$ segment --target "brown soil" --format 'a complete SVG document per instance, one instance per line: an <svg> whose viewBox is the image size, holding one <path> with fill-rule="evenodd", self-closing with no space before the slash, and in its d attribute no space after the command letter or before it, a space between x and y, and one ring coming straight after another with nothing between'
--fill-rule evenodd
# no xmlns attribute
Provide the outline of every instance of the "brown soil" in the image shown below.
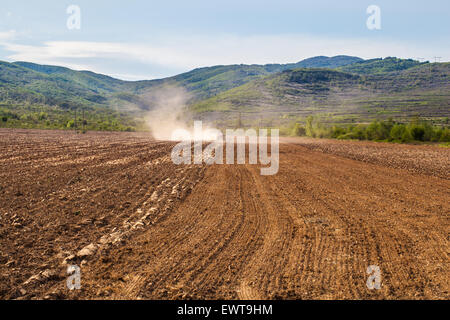
<svg viewBox="0 0 450 320"><path fill-rule="evenodd" d="M82 135L67 132L12 130L0 130L0 299L64 298L68 299L330 299L450 299L449 249L450 185L449 175L449 148L303 139L286 140L280 147L280 171L274 176L261 176L258 165L174 165L169 156L174 143L154 141L144 133L90 133ZM68 263L81 266L81 290L69 291L66 287L66 271ZM381 290L369 290L366 285L368 265L378 265L381 270Z"/></svg>

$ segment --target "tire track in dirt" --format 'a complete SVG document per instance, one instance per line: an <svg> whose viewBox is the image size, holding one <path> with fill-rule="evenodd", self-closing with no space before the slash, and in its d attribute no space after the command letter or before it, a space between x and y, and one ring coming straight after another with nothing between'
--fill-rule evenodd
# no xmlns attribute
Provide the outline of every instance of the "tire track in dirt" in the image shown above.
<svg viewBox="0 0 450 320"><path fill-rule="evenodd" d="M208 274L216 274L217 270L213 273L208 270L217 266L216 261L226 260L228 262L236 260L240 263L251 250L252 245L259 245L253 236L250 243L246 243L248 250L240 252L240 242L243 235L248 235L247 230L257 230L253 224L243 213L242 201L239 196L242 189L241 180L237 174L230 178L230 170L226 167L219 167L220 175L209 178L218 181L216 188L220 190L228 190L222 187L232 179L235 186L230 193L223 195L223 201L230 205L217 216L212 216L207 213L218 206L216 197L222 195L206 190L204 195L199 194L203 200L190 202L187 207L183 204L178 210L184 212L189 207L189 215L180 215L175 212L160 225L156 227L151 237L160 241L151 243L146 235L139 241L145 241L147 245L144 252L150 252L153 257L153 261L151 265L137 271L138 276L125 289L126 297L136 297L136 295L151 296L156 293L163 295L167 294L196 297L196 289L206 284L211 292L228 281L236 272L237 266L232 263L220 264L223 279L209 279ZM232 257L222 257L224 253L228 254L233 253ZM146 284L141 283L145 278L140 274L146 274ZM197 188L206 187L202 182ZM172 228L180 228L176 233ZM160 246L159 242L163 242L166 246ZM141 293L137 290L141 286Z"/></svg>
<svg viewBox="0 0 450 320"><path fill-rule="evenodd" d="M171 143L155 142L140 134L116 134L66 135L58 132L42 133L19 132L2 140L8 151L0 157L0 200L8 205L0 208L0 243L5 250L0 255L0 297L16 298L177 299L185 298L206 299L402 299L449 299L449 268L450 182L425 161L413 166L414 172L389 166L373 157L382 157L382 153L370 155L369 163L291 143L280 145L280 170L275 176L261 176L257 165L174 165L170 159ZM82 290L69 292L65 287L64 268L59 264L69 253L75 253L90 243L101 244L93 255L82 259ZM366 268L372 264L380 265L382 275L382 290L368 290ZM429 149L403 146L401 153L424 155ZM355 143L350 158L359 153L358 146L365 152L373 147ZM397 153L396 145L382 147L391 156ZM32 275L39 275L35 284L22 285ZM444 154L438 166L446 167ZM19 288L27 289L25 295L18 294ZM47 271L62 270L58 276ZM431 148L435 159L437 149ZM416 172L419 167L426 175Z"/></svg>
<svg viewBox="0 0 450 320"><path fill-rule="evenodd" d="M166 299L187 298L263 299L284 298L321 299L334 298L345 299L366 298L442 298L448 296L448 282L444 267L448 265L447 245L448 207L442 200L448 196L447 181L437 178L418 175L312 151L300 146L284 145L281 150L281 166L279 174L269 177L260 176L258 166L209 166L204 178L187 198L158 226L141 235L134 245L110 255L125 255L124 261L140 261L128 267L126 272L135 275L111 286L111 290L101 297ZM366 288L366 268L372 264L380 265L382 272L382 291L371 291ZM107 266L117 274L128 262L117 262ZM416 232L426 221L431 233ZM411 220L411 214L415 211L428 219ZM433 243L441 243L440 250L431 250ZM95 291L88 287L86 296L93 296ZM97 278L92 278L92 286L99 282ZM432 269L422 266L432 264ZM241 219L235 217L241 211Z"/></svg>
<svg viewBox="0 0 450 320"><path fill-rule="evenodd" d="M63 154L50 154L40 165L38 170L33 169L30 161L17 165L13 159L7 170L0 171L6 175L2 181L14 182L13 186L23 186L20 197L8 197L9 191L0 186L2 197L14 201L3 202L8 205L2 207L2 219L0 227L0 236L7 234L2 240L2 244L15 243L3 252L1 258L12 257L14 260L5 260L11 267L8 273L11 283L10 288L12 297L16 295L20 284L32 276L40 276L43 271L52 275L53 282L61 277L57 271L61 269L58 264L66 257L76 252L88 244L96 241L102 236L112 232L119 226L129 227L127 221L138 219L145 214L140 206L145 198L150 198L153 185L160 184L178 170L168 158L172 144L164 143L156 143L144 135L138 136L137 143L126 138L119 144L106 133L102 139L98 139L99 149L107 150L102 157L103 165L88 154L74 153L72 149L54 148ZM189 191L184 186L170 187L171 196L176 198ZM14 219L11 224L17 224L19 232L4 233L3 227L7 227L9 215ZM66 156L65 152L71 154L72 159L70 163L64 162L55 163L52 159ZM48 192L43 194L35 191L42 181L52 186L43 188ZM45 182L48 171L56 177L55 181ZM91 159L89 163L78 161L77 156ZM91 135L81 136L82 143L91 139ZM16 142L23 139L19 136L8 136ZM92 154L96 153L95 142L93 148L87 151ZM28 285L25 289L33 294L34 289ZM40 148L47 150L47 146L41 143ZM55 143L54 139L49 139L50 144ZM32 270L42 271L36 275ZM57 190L53 194L47 190ZM29 172L23 177L22 172ZM30 138L27 131L25 137ZM76 215L71 214L78 209ZM48 281L47 289L52 281ZM79 178L69 183L75 177ZM75 137L70 135L69 140Z"/></svg>
<svg viewBox="0 0 450 320"><path fill-rule="evenodd" d="M359 170L366 167L359 163L349 162L354 168L348 171L343 181L338 175L338 180L335 182L337 168L345 168L345 158L341 164L331 171L335 173L330 175L330 170L321 167L316 171L313 165L309 163L306 167L309 173L304 175L304 179L310 180L307 185L312 185L316 184L322 188L329 186L326 190L316 188L311 188L309 192L314 194L316 189L321 191L315 195L319 201L325 205L324 209L328 209L328 213L326 217L331 218L336 215L348 225L353 226L351 230L344 232L350 235L361 235L356 239L352 239L353 243L361 242L365 245L367 252L366 256L370 257L369 253L373 252L385 251L387 256L391 256L389 261L396 261L401 265L403 261L399 257L394 254L397 252L404 253L406 247L411 248L413 242L400 231L395 229L394 237L391 226L385 228L382 219L378 219L378 221L370 221L376 216L375 214L368 219L366 213L362 212L356 212L347 218L345 214L345 208L343 204L354 202L348 209L359 209L365 207L364 200L355 203L355 199L358 199L365 195L365 191L369 194L375 190L379 190L371 187L367 190L361 190L361 184L351 192L342 190L336 191L336 185L341 189L346 188L349 184L344 181L352 175L360 176L362 172ZM383 209L377 208L377 215L383 214L383 211L389 212L389 207L392 203L388 202L384 206L382 202L378 202L378 208L381 204ZM377 179L373 179L367 184L383 185L383 181L377 181ZM378 234L388 236L388 239L377 239ZM361 251L361 257L355 260L361 261L365 261L363 251ZM312 158L313 153L307 152L304 157ZM378 175L381 180L391 178L388 176ZM348 274L355 274L354 270L347 270ZM416 271L421 270L419 261L415 261L419 267ZM420 179L416 179L415 184L420 185ZM441 257L441 261L448 261L448 258ZM416 195L412 195L420 198L421 191ZM322 156L318 156L317 163L319 163ZM364 270L365 266L360 265L359 269ZM359 223L355 225L354 223L355 217ZM408 272L404 272L399 274L405 276ZM388 246L388 250L383 250L384 246ZM363 248L364 246L359 245L355 248ZM316 252L317 256L321 256L320 252ZM330 164L331 167L333 162L325 162ZM334 161L342 161L337 158ZM371 229L372 225L377 229ZM405 265L411 263L405 261ZM362 296L360 293L355 296ZM440 182L437 178L435 182ZM438 230L444 230L438 227ZM333 199L335 194L337 197ZM354 268L358 268L355 264ZM322 179L321 174L324 175Z"/></svg>

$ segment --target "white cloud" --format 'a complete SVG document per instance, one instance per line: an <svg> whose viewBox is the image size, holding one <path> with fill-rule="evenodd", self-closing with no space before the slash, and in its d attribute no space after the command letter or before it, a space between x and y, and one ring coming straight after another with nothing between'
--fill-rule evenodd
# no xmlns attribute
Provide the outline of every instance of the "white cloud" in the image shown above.
<svg viewBox="0 0 450 320"><path fill-rule="evenodd" d="M13 40L16 36L16 31L14 30L10 30L8 31L0 31L0 44L1 46L4 42Z"/></svg>
<svg viewBox="0 0 450 320"><path fill-rule="evenodd" d="M149 66L160 66L185 71L198 67L225 64L255 64L296 62L305 58L320 55L332 56L342 54L357 56L364 58L395 56L406 58L423 57L431 60L436 51L424 45L417 47L409 43L402 43L398 41L374 40L367 38L358 39L332 38L293 34L280 35L238 36L233 35L184 37L180 36L173 36L152 45L146 44L106 42L68 41L48 41L39 46L18 44L8 41L2 41L3 48L13 53L7 57L12 60L19 60L40 63L62 65L79 70L84 69L100 72L90 61L90 65L85 64L86 60L98 59L137 63ZM0 33L0 40L11 40L14 36L14 31ZM449 48L441 47L440 56L444 57L442 61L449 60L450 56ZM126 74L127 79L142 79L140 75ZM108 74L120 74L119 70L107 70ZM68 63L67 59L73 62Z"/></svg>

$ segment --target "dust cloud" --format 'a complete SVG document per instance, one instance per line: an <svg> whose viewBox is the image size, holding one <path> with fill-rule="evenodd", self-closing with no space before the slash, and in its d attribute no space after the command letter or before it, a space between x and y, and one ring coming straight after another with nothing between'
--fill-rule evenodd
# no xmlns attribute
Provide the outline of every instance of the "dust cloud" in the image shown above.
<svg viewBox="0 0 450 320"><path fill-rule="evenodd" d="M145 95L145 98L151 101L152 109L145 117L145 121L150 129L153 136L156 140L170 141L189 140L215 140L216 136L211 133L216 130L206 125L200 131L194 130L193 125L194 120L192 115L187 108L187 103L191 97L188 92L184 88L174 85L165 85L165 86L155 89Z"/></svg>

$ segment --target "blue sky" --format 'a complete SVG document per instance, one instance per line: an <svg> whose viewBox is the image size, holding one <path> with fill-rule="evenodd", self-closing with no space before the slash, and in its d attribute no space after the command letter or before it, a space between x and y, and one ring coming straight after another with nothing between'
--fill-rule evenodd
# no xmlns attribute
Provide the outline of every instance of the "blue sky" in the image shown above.
<svg viewBox="0 0 450 320"><path fill-rule="evenodd" d="M2 0L0 11L0 60L13 61L22 60L45 64L61 65L80 70L90 70L129 80L160 78L177 74L198 67L222 64L282 63L295 62L312 56L345 54L368 58L394 56L405 58L423 58L434 62L436 55L442 61L450 61L450 0L406 1L384 1L378 0L364 1L330 0L299 1L234 0L148 1L60 0L46 1ZM365 24L369 15L365 12L369 5L377 5L381 10L381 30L369 30ZM69 30L65 24L70 15L66 13L67 7L73 4L81 8L81 29Z"/></svg>

